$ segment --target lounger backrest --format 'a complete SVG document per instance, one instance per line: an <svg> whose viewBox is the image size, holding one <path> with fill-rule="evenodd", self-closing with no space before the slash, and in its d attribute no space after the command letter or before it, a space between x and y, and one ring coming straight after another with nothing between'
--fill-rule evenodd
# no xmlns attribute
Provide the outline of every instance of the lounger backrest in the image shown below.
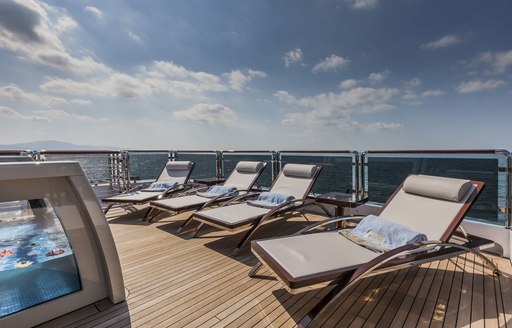
<svg viewBox="0 0 512 328"><path fill-rule="evenodd" d="M160 175L157 181L169 181L176 182L180 184L184 184L187 183L191 173L195 165L194 161L169 161L165 166Z"/></svg>
<svg viewBox="0 0 512 328"><path fill-rule="evenodd" d="M239 190L250 190L266 166L266 162L242 161L238 162L238 163L224 183L225 186L230 186L235 187Z"/></svg>
<svg viewBox="0 0 512 328"><path fill-rule="evenodd" d="M318 165L290 164L286 164L279 175L274 182L270 190L270 192L280 193L294 196L297 199L303 199L309 194L320 172L322 167Z"/></svg>
<svg viewBox="0 0 512 328"><path fill-rule="evenodd" d="M425 234L429 240L439 240L444 242L448 241L470 208L472 204L484 186L483 182L423 175L410 175L398 189L385 206L379 216Z"/></svg>

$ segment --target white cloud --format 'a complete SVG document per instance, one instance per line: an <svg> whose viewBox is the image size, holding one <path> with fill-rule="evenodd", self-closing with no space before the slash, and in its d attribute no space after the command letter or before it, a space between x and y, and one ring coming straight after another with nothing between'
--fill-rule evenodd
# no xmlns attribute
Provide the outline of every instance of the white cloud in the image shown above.
<svg viewBox="0 0 512 328"><path fill-rule="evenodd" d="M274 96L285 103L303 107L309 110L308 112L296 112L288 113L282 122L289 124L297 124L327 126L348 127L353 127L358 124L351 119L353 114L364 113L371 113L394 109L395 107L390 102L394 96L399 95L399 90L392 88L378 88L380 89L359 87L347 91L343 91L339 93L324 93L311 97L297 98L282 90L275 93Z"/></svg>
<svg viewBox="0 0 512 328"><path fill-rule="evenodd" d="M288 67L293 64L302 62L303 57L303 53L301 49L300 48L296 48L296 49L291 50L284 55L283 57L285 64L286 67Z"/></svg>
<svg viewBox="0 0 512 328"><path fill-rule="evenodd" d="M501 80L496 80L492 79L487 81L475 80L460 83L456 88L456 90L460 93L469 93L495 89L505 84L505 81Z"/></svg>
<svg viewBox="0 0 512 328"><path fill-rule="evenodd" d="M499 73L497 74L503 73L507 70L509 66L512 66L512 49L507 51L499 52L494 52L488 51L481 53L478 57L476 61L485 64L490 65L492 69L489 73L494 74Z"/></svg>
<svg viewBox="0 0 512 328"><path fill-rule="evenodd" d="M350 62L350 60L344 58L333 54L315 65L313 68L313 73L326 72L334 72L343 67L347 66Z"/></svg>
<svg viewBox="0 0 512 328"><path fill-rule="evenodd" d="M250 69L245 73L240 70L234 70L229 73L223 74L228 78L230 87L237 91L242 91L246 86L252 79L257 77L264 78L268 75L262 71L258 71Z"/></svg>
<svg viewBox="0 0 512 328"><path fill-rule="evenodd" d="M93 104L91 100L85 99L73 99L69 102L72 104L80 105L85 106L91 105Z"/></svg>
<svg viewBox="0 0 512 328"><path fill-rule="evenodd" d="M345 0L345 2L349 4L353 9L374 9L377 5L379 0Z"/></svg>
<svg viewBox="0 0 512 328"><path fill-rule="evenodd" d="M21 58L40 64L52 67L64 71L80 74L88 74L110 71L105 65L97 62L90 56L75 57L62 41L61 35L77 27L76 23L65 11L37 1L26 0L22 2L14 1L6 1L0 2L0 47L15 53ZM72 49L79 52L79 49Z"/></svg>
<svg viewBox="0 0 512 328"><path fill-rule="evenodd" d="M407 80L407 84L412 87L417 87L421 85L422 84L422 80L420 78L416 77L412 79L408 81Z"/></svg>
<svg viewBox="0 0 512 328"><path fill-rule="evenodd" d="M102 75L86 80L79 81L70 79L50 78L39 87L44 91L70 95L77 97L93 98L100 97L121 97L126 98L147 97L164 94L183 99L206 99L210 93L222 93L230 90L243 91L254 78L263 78L267 76L264 72L251 69L243 70L234 70L220 76L198 71L191 71L182 66L166 61L156 61L146 66L141 66L135 74L131 75L115 72L109 75Z"/></svg>
<svg viewBox="0 0 512 328"><path fill-rule="evenodd" d="M461 43L462 41L458 35L454 34L451 34L444 36L441 38L421 45L422 48L434 50L435 49L443 48L451 46L457 44Z"/></svg>
<svg viewBox="0 0 512 328"><path fill-rule="evenodd" d="M102 19L104 17L104 13L96 7L92 6L86 6L85 9L85 11L90 13L98 19Z"/></svg>
<svg viewBox="0 0 512 328"><path fill-rule="evenodd" d="M375 83L383 81L389 74L389 71L386 70L386 71L371 73L368 78L371 83Z"/></svg>
<svg viewBox="0 0 512 328"><path fill-rule="evenodd" d="M127 32L129 38L136 43L140 44L144 43L143 42L140 36L130 31Z"/></svg>
<svg viewBox="0 0 512 328"><path fill-rule="evenodd" d="M348 79L341 82L340 83L340 88L345 89L351 89L356 86L359 82L357 80L353 79Z"/></svg>
<svg viewBox="0 0 512 328"><path fill-rule="evenodd" d="M32 113L40 116L38 117L43 117L47 118L50 122L58 120L71 120L80 122L85 123L89 123L100 122L105 123L110 121L109 119L104 117L102 118L94 118L90 116L86 115L82 115L74 113L70 113L63 110L57 109L52 109L48 110L36 110Z"/></svg>
<svg viewBox="0 0 512 328"><path fill-rule="evenodd" d="M237 119L236 113L231 109L223 105L219 104L211 104L201 103L192 106L182 111L177 111L172 114L176 119L191 121L203 124L217 125L218 124L223 125L227 125L235 123Z"/></svg>
<svg viewBox="0 0 512 328"><path fill-rule="evenodd" d="M59 97L40 95L33 93L27 92L23 90L14 84L10 84L0 87L0 97L4 97L16 101L24 101L33 102L42 105L46 107L58 105L66 105L70 103L66 99Z"/></svg>
<svg viewBox="0 0 512 328"><path fill-rule="evenodd" d="M383 130L392 130L399 129L403 127L403 125L399 123L390 123L377 122L365 125L360 125L360 128L365 131L370 132L375 132Z"/></svg>
<svg viewBox="0 0 512 328"><path fill-rule="evenodd" d="M44 121L48 122L52 121L47 117L45 116L29 115L25 115L18 112L8 107L2 106L0 106L0 116L3 116L12 119L26 121Z"/></svg>
<svg viewBox="0 0 512 328"><path fill-rule="evenodd" d="M441 96L445 94L445 92L441 90L427 90L421 93L421 97L425 98L430 97L437 97Z"/></svg>

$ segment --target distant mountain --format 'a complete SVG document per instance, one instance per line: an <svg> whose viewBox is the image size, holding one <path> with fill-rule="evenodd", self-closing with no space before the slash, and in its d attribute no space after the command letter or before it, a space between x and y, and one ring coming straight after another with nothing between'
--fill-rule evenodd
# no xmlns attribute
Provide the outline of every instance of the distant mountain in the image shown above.
<svg viewBox="0 0 512 328"><path fill-rule="evenodd" d="M7 145L0 145L0 150L63 150L120 150L120 147L104 146L97 146L81 145L77 145L72 143L53 140L46 140L42 141L37 141L24 143L20 143Z"/></svg>

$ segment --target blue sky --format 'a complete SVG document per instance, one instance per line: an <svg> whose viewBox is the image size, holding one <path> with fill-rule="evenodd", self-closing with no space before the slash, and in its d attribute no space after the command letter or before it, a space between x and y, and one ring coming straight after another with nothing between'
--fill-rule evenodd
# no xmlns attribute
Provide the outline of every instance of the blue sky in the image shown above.
<svg viewBox="0 0 512 328"><path fill-rule="evenodd" d="M139 1L58 1L0 0L0 144L52 139L80 144L148 149L411 149L512 148L512 37L512 1L438 0L279 0L239 1L233 0Z"/></svg>

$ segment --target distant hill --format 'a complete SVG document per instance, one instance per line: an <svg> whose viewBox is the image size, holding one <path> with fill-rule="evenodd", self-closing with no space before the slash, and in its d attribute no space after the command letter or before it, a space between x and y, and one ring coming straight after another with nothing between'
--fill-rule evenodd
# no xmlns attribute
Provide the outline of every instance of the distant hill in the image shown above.
<svg viewBox="0 0 512 328"><path fill-rule="evenodd" d="M42 141L37 141L24 143L20 143L7 145L0 145L0 150L64 150L120 150L120 147L104 146L76 145L72 143L53 140L46 140Z"/></svg>

